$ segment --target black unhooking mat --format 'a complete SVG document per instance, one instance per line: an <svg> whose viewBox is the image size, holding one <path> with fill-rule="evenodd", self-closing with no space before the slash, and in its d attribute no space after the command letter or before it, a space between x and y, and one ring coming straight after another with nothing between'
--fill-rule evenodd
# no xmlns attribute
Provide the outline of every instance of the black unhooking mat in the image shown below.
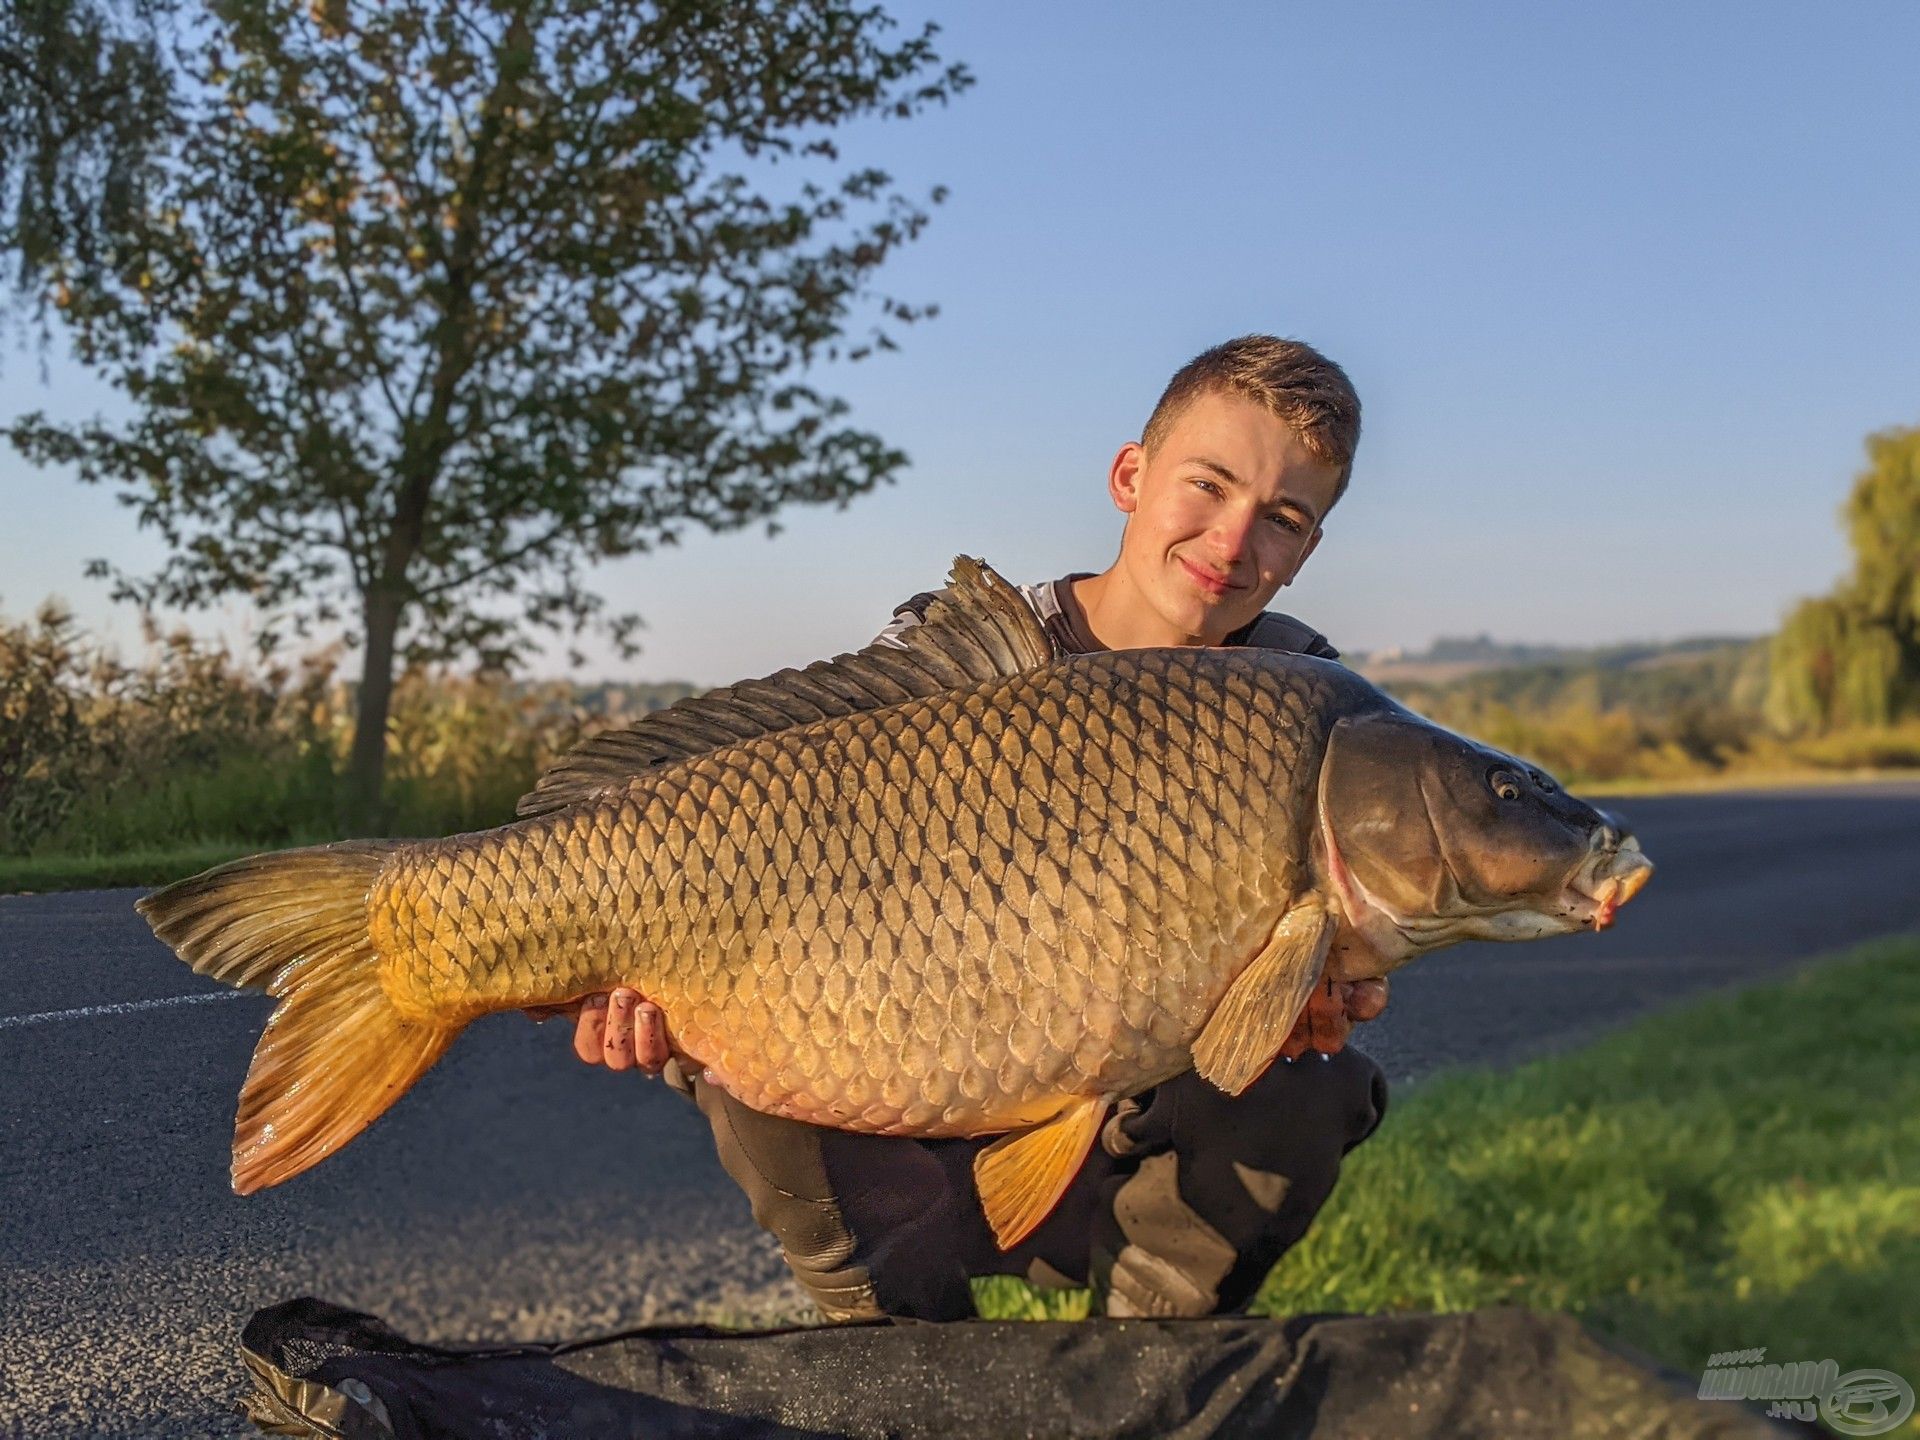
<svg viewBox="0 0 1920 1440"><path fill-rule="evenodd" d="M1289 1320L1221 1319L845 1326L742 1333L697 1327L655 1328L564 1344L454 1349L412 1343L373 1317L308 1298L259 1311L243 1332L243 1355L257 1387L245 1404L254 1423L271 1435L416 1440L425 1437L549 1440L576 1437L783 1437L1182 1437L1422 1437L1485 1440L1775 1440L1809 1430L1775 1425L1738 1403L1698 1401L1684 1378L1659 1372L1602 1344L1569 1318L1504 1308L1451 1316L1300 1316Z"/></svg>

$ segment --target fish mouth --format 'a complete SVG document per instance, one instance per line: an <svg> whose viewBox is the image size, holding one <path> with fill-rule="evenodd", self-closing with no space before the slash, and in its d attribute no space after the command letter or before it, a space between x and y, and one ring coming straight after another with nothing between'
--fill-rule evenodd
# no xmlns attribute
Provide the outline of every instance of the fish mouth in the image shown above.
<svg viewBox="0 0 1920 1440"><path fill-rule="evenodd" d="M1613 924L1617 910L1637 895L1651 877L1654 868L1634 837L1627 836L1614 848L1596 852L1569 881L1565 894L1565 904L1569 914L1582 929L1590 925L1598 933Z"/></svg>

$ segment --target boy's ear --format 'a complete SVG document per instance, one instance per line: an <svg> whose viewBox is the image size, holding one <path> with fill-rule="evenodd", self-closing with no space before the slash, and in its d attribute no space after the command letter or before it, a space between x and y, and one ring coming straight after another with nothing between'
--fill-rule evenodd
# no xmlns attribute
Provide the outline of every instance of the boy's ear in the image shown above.
<svg viewBox="0 0 1920 1440"><path fill-rule="evenodd" d="M1120 448L1111 464L1109 474L1109 495L1118 510L1130 514L1137 508L1139 501L1139 478L1145 463L1145 451L1138 442L1129 442Z"/></svg>

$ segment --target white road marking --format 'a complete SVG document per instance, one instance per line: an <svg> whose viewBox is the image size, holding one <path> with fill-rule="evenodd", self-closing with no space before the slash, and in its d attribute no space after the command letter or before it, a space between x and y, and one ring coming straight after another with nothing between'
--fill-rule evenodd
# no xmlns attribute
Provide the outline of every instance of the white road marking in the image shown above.
<svg viewBox="0 0 1920 1440"><path fill-rule="evenodd" d="M17 1016L0 1016L0 1030L43 1023L128 1014L179 1005L201 1004L241 997L249 992L235 989L130 1002L123 1002Z"/></svg>

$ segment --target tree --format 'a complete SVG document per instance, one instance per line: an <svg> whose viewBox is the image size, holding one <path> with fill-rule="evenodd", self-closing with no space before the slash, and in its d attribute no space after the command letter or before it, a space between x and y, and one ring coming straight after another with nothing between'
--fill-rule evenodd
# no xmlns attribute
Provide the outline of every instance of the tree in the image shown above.
<svg viewBox="0 0 1920 1440"><path fill-rule="evenodd" d="M512 664L539 630L570 634L600 622L625 645L635 617L609 617L586 582L593 563L671 543L689 523L720 531L767 521L785 504L842 503L895 476L905 456L845 421L846 405L808 382L810 363L894 346L893 331L931 311L868 293L870 276L928 217L880 171L842 167L831 131L856 118L905 118L962 90L970 78L935 55L932 27L890 45L888 17L844 0L670 0L611 6L577 0L419 0L351 8L342 0L222 0L175 38L180 73L172 125L138 210L111 231L109 262L90 274L64 253L47 261L45 283L78 353L134 402L131 423L63 426L29 414L7 432L29 459L70 464L89 482L109 482L170 545L170 560L152 576L113 573L120 597L189 608L239 594L296 626L349 622L364 652L351 769L355 824L375 822L396 661L471 653L490 666Z"/></svg>
<svg viewBox="0 0 1920 1440"><path fill-rule="evenodd" d="M1867 438L1868 467L1857 478L1844 510L1855 559L1854 568L1832 595L1803 601L1789 617L1774 640L1768 710L1776 722L1789 729L1824 729L1858 725L1884 725L1920 711L1920 428L1894 428Z"/></svg>
<svg viewBox="0 0 1920 1440"><path fill-rule="evenodd" d="M39 283L56 257L68 270L97 280L103 238L142 210L158 144L174 120L172 76L162 51L162 34L175 0L11 0L0 12L0 248L13 257L16 298L26 298L37 319L45 319Z"/></svg>

